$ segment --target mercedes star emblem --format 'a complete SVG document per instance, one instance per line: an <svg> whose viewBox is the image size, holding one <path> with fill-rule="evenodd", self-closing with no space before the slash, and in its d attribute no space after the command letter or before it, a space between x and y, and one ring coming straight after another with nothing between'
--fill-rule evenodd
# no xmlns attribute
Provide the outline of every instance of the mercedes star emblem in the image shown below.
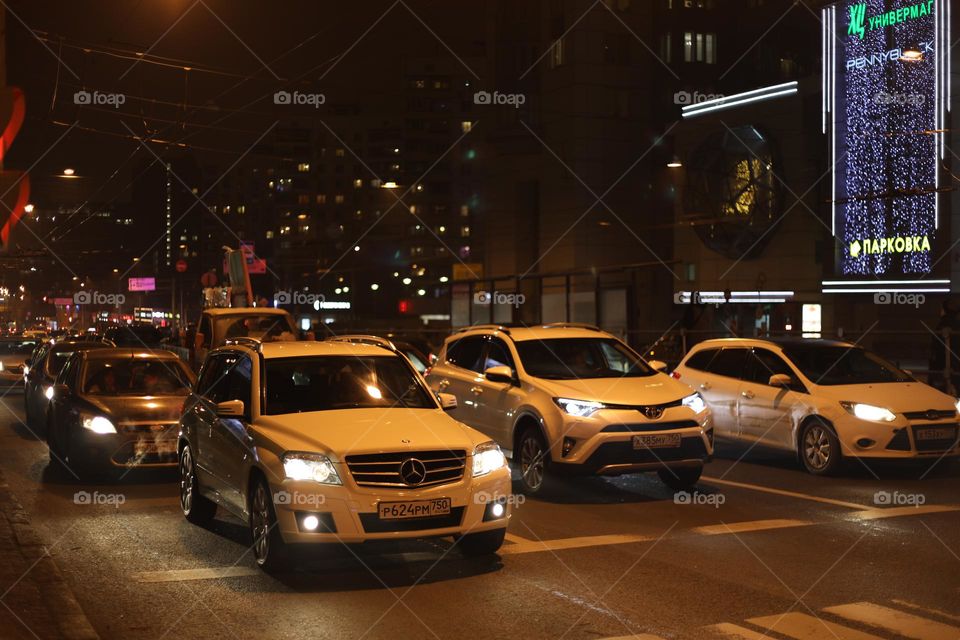
<svg viewBox="0 0 960 640"><path fill-rule="evenodd" d="M409 458L400 464L399 473L404 482L409 486L416 486L422 483L426 476L426 468L423 462L415 458Z"/></svg>

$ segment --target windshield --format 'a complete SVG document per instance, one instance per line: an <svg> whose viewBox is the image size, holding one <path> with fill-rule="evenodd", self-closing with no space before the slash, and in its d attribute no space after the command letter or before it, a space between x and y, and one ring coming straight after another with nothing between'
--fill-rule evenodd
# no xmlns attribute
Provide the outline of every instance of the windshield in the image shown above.
<svg viewBox="0 0 960 640"><path fill-rule="evenodd" d="M832 386L837 385L908 382L913 380L911 376L880 357L861 348L844 346L804 346L784 349L784 353L810 381L818 385Z"/></svg>
<svg viewBox="0 0 960 640"><path fill-rule="evenodd" d="M266 341L271 340L295 340L294 329L288 325L287 316L280 314L263 314L261 315L225 316L215 319L216 325L215 336L222 336L221 340L232 339L242 337L250 337Z"/></svg>
<svg viewBox="0 0 960 640"><path fill-rule="evenodd" d="M561 338L555 339L522 341L515 344L524 369L531 376L547 379L582 379L636 377L645 377L657 373L631 352L627 347L617 340L608 338Z"/></svg>
<svg viewBox="0 0 960 640"><path fill-rule="evenodd" d="M176 360L143 359L126 358L124 359L94 360L89 362L83 384L83 392L90 395L120 395L153 396L184 395L189 393L191 382L190 377L182 363Z"/></svg>
<svg viewBox="0 0 960 640"><path fill-rule="evenodd" d="M55 379L69 358L75 351L99 348L106 348L111 346L104 343L91 343L81 344L68 344L54 347L50 353L46 365L48 374Z"/></svg>
<svg viewBox="0 0 960 640"><path fill-rule="evenodd" d="M270 359L265 361L266 393L264 414L271 415L342 409L399 407L431 409L437 406L401 357L393 356L323 356L317 357Z"/></svg>

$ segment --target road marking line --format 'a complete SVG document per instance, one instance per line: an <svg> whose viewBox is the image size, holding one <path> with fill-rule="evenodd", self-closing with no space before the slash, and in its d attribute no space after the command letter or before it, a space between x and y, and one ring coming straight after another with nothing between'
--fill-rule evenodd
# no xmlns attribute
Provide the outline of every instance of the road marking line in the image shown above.
<svg viewBox="0 0 960 640"><path fill-rule="evenodd" d="M706 482L753 490L782 496L795 498L859 510L869 509L870 507L861 504L790 491L757 485L726 480L718 478L704 476L701 479Z"/></svg>
<svg viewBox="0 0 960 640"><path fill-rule="evenodd" d="M942 617L953 621L960 622L960 616L959 616L942 611L938 609L925 607L907 601L896 599L892 599L892 602L910 608L921 611L925 613Z"/></svg>
<svg viewBox="0 0 960 640"><path fill-rule="evenodd" d="M864 510L849 516L851 519L864 520L871 520L894 517L960 511L960 506L952 505L926 505L922 506L910 506L869 509Z"/></svg>
<svg viewBox="0 0 960 640"><path fill-rule="evenodd" d="M528 539L508 532L505 535L505 539L510 542L519 544L535 542L534 540Z"/></svg>
<svg viewBox="0 0 960 640"><path fill-rule="evenodd" d="M827 621L800 612L790 612L785 614L747 619L747 622L768 630L799 640L821 640L833 636L837 640L882 640L880 637ZM829 636L824 632L830 632Z"/></svg>
<svg viewBox="0 0 960 640"><path fill-rule="evenodd" d="M727 638L731 638L735 640L770 640L769 636L757 632L731 623L722 623L705 627L704 630Z"/></svg>
<svg viewBox="0 0 960 640"><path fill-rule="evenodd" d="M231 566L227 567L190 569L180 570L138 572L133 574L133 578L138 582L146 583L169 582L215 579L230 577L243 577L262 574L259 570L253 568L238 566Z"/></svg>
<svg viewBox="0 0 960 640"><path fill-rule="evenodd" d="M770 530L814 525L814 522L788 519L772 519L764 520L730 523L715 525L710 525L693 528L691 531L704 535L719 535L735 533Z"/></svg>
<svg viewBox="0 0 960 640"><path fill-rule="evenodd" d="M660 636L648 634L634 634L636 635L623 636L611 637L600 639L603 640L665 640Z"/></svg>
<svg viewBox="0 0 960 640"><path fill-rule="evenodd" d="M890 631L902 636L919 640L956 640L960 635L960 628L949 625L887 607L867 602L857 603L824 608L824 611L840 617L883 630Z"/></svg>
<svg viewBox="0 0 960 640"><path fill-rule="evenodd" d="M538 541L532 541L503 547L497 552L501 555L563 550L586 547L625 544L651 541L657 539L653 536L631 535L601 535Z"/></svg>

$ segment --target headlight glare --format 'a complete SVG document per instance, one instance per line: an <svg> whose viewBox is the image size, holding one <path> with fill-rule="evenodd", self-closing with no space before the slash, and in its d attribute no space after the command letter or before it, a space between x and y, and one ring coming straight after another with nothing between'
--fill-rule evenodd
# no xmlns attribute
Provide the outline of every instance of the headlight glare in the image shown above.
<svg viewBox="0 0 960 640"><path fill-rule="evenodd" d="M876 422L891 422L896 419L896 415L888 409L867 404L851 402L841 402L841 404L847 412L862 420Z"/></svg>
<svg viewBox="0 0 960 640"><path fill-rule="evenodd" d="M704 411L706 407L705 402L699 393L695 393L682 399L682 405L691 409L696 415Z"/></svg>
<svg viewBox="0 0 960 640"><path fill-rule="evenodd" d="M321 484L338 485L342 484L334 465L327 456L321 454L305 453L288 453L283 456L284 471L287 479L296 480L312 480Z"/></svg>
<svg viewBox="0 0 960 640"><path fill-rule="evenodd" d="M115 434L116 430L115 425L107 418L103 416L85 415L82 418L82 427L97 434Z"/></svg>
<svg viewBox="0 0 960 640"><path fill-rule="evenodd" d="M491 441L477 446L473 453L473 477L479 477L490 473L506 466L506 459L499 446L495 443Z"/></svg>
<svg viewBox="0 0 960 640"><path fill-rule="evenodd" d="M603 404L599 402L580 400L565 398L554 398L554 402L566 413L578 417L589 417L594 413L604 408Z"/></svg>

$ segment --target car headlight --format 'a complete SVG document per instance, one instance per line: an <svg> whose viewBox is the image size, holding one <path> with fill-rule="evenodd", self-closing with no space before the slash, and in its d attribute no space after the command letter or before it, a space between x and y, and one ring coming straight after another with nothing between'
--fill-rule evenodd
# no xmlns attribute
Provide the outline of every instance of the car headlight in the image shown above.
<svg viewBox="0 0 960 640"><path fill-rule="evenodd" d="M960 413L960 399L958 399L956 405L955 403L955 408L958 413Z"/></svg>
<svg viewBox="0 0 960 640"><path fill-rule="evenodd" d="M51 386L47 386L44 390L44 395L47 400L52 400L54 395L54 388L51 384Z"/></svg>
<svg viewBox="0 0 960 640"><path fill-rule="evenodd" d="M842 402L840 403L847 412L862 420L877 422L890 422L896 420L896 415L888 409L867 404L850 402Z"/></svg>
<svg viewBox="0 0 960 640"><path fill-rule="evenodd" d="M115 425L107 418L103 416L87 415L82 415L81 421L83 428L98 434L115 434L116 430Z"/></svg>
<svg viewBox="0 0 960 640"><path fill-rule="evenodd" d="M597 411L602 409L606 406L599 402L580 400L565 398L554 398L554 402L565 412L571 415L579 417L588 417Z"/></svg>
<svg viewBox="0 0 960 640"><path fill-rule="evenodd" d="M477 446L473 453L473 477L479 477L485 475L502 468L506 465L506 459L499 446L495 443L491 441Z"/></svg>
<svg viewBox="0 0 960 640"><path fill-rule="evenodd" d="M696 415L704 411L706 407L705 402L699 393L695 393L682 399L682 405L691 409Z"/></svg>
<svg viewBox="0 0 960 640"><path fill-rule="evenodd" d="M23 375L26 376L28 375L30 371L30 367L29 366L25 364L23 367Z"/></svg>
<svg viewBox="0 0 960 640"><path fill-rule="evenodd" d="M3 372L4 370L4 365L2 361L0 361L0 372Z"/></svg>
<svg viewBox="0 0 960 640"><path fill-rule="evenodd" d="M343 484L334 465L328 457L322 454L306 453L287 453L282 457L286 479L297 480L312 480L321 484L338 485Z"/></svg>

